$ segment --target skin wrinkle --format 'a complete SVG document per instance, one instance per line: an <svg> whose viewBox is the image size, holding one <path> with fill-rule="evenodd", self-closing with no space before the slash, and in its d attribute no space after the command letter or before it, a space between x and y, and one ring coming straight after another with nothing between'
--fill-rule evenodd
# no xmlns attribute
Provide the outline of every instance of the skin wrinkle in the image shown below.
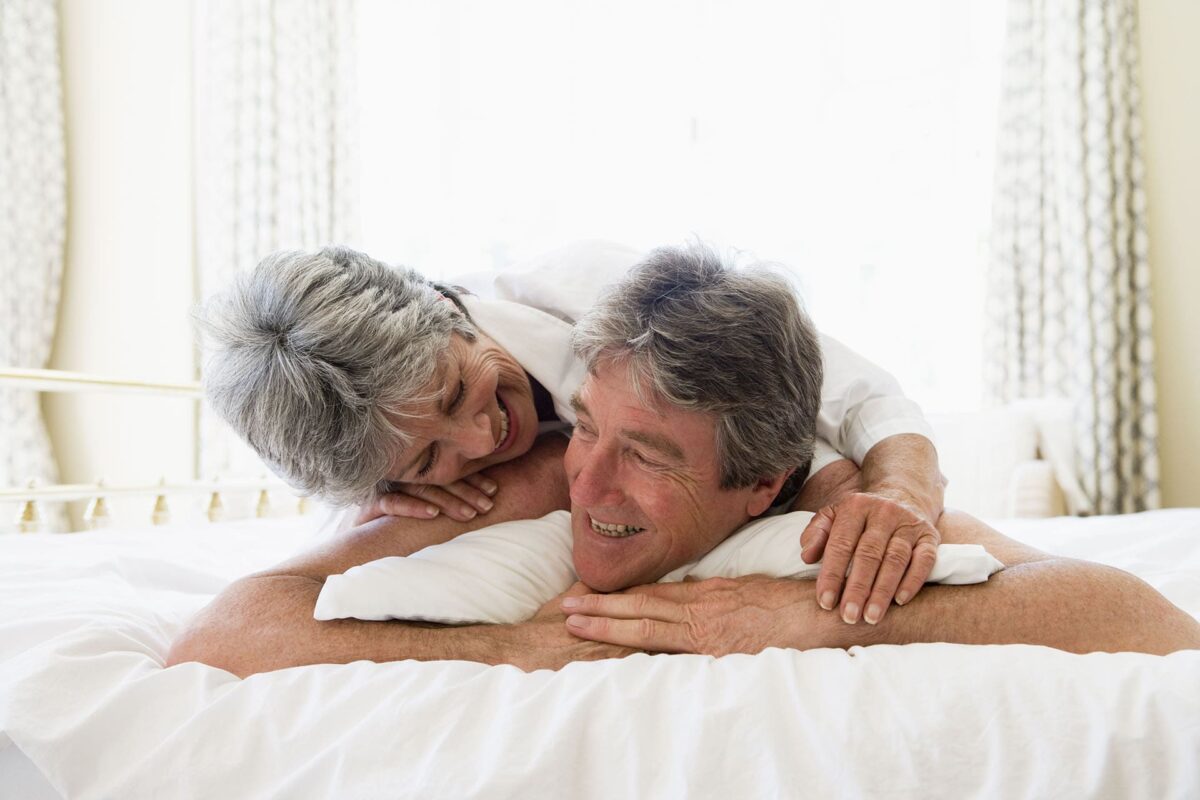
<svg viewBox="0 0 1200 800"><path fill-rule="evenodd" d="M711 550L732 531L766 509L782 482L782 475L770 482L737 489L721 489L713 414L668 407L658 401L643 402L634 390L628 362L607 360L594 365L579 393L579 422L564 459L572 500L573 559L581 581L598 591L611 591L655 580ZM672 440L683 457L678 465L646 464L639 455L639 443L628 435L632 432ZM619 538L604 537L592 530L591 521L644 528L641 532Z"/></svg>
<svg viewBox="0 0 1200 800"><path fill-rule="evenodd" d="M492 340L480 333L473 342L452 334L449 348L450 358L443 361L446 365L429 385L429 393L439 398L437 407L415 414L406 422L405 433L411 443L393 457L387 480L418 484L445 485L512 457L512 452L523 453L537 435L537 418L530 379L518 363ZM497 390L501 393L512 424L516 423L518 437L504 452L492 455L502 429L500 406L496 400ZM483 451L477 426L478 414L487 414L491 434L490 447L481 455L464 457L464 452ZM453 397L458 380L465 384L466 396L453 416L447 418L443 410ZM440 447L437 462L428 474L419 477L416 473L427 460L429 447L435 440ZM417 456L407 462L408 469L396 463L409 452L417 452Z"/></svg>

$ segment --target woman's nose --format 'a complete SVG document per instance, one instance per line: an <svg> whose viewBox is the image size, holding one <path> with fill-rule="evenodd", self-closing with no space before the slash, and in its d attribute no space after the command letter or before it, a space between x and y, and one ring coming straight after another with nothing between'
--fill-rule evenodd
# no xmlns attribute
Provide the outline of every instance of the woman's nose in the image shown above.
<svg viewBox="0 0 1200 800"><path fill-rule="evenodd" d="M473 416L460 432L459 440L462 453L468 459L474 459L481 458L489 454L495 449L496 443L491 419L486 412L481 411Z"/></svg>

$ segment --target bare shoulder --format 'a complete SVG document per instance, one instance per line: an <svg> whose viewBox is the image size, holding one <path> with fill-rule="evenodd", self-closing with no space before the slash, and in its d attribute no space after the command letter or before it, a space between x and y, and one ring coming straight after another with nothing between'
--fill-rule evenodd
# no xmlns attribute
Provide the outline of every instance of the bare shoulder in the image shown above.
<svg viewBox="0 0 1200 800"><path fill-rule="evenodd" d="M342 573L354 566L388 556L405 556L431 545L446 541L462 533L510 520L538 518L552 511L567 508L569 504L567 484L562 462L567 443L566 437L549 433L539 438L529 452L519 458L485 471L500 486L493 509L469 522L461 523L442 517L431 520L383 517L345 531L329 541L269 569L256 573L252 577L288 575L306 577L321 581L329 575Z"/></svg>
<svg viewBox="0 0 1200 800"><path fill-rule="evenodd" d="M939 520L937 526L944 544L978 544L983 546L995 557L1007 566L1051 559L1050 555L1006 536L980 520L960 511L946 510Z"/></svg>

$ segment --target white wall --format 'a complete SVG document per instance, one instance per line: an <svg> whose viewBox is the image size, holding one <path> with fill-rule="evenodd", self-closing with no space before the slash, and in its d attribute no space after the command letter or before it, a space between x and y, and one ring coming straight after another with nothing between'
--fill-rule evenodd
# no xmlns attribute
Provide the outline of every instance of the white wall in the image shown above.
<svg viewBox="0 0 1200 800"><path fill-rule="evenodd" d="M69 181L69 220L64 291L52 367L167 380L191 380L194 375L191 335L185 313L192 300L191 113L192 0L126 0L120 3L89 0L61 0ZM1163 501L1169 506L1200 505L1200 315L1192 308L1200 293L1200 137L1200 15L1200 4L1190 0L1142 0L1140 7L1143 101L1160 411ZM123 397L46 395L45 408L65 481L87 481L101 475L121 481L192 476L191 402Z"/></svg>
<svg viewBox="0 0 1200 800"><path fill-rule="evenodd" d="M192 302L191 102L192 0L126 0L120 3L89 0L61 0L61 11L68 169L68 228L64 287L51 368L179 382L194 380L192 341L186 312ZM44 396L44 406L65 482L90 481L100 476L121 482L193 477L192 400L89 394Z"/></svg>
<svg viewBox="0 0 1200 800"><path fill-rule="evenodd" d="M1147 191L1159 405L1159 437L1163 499L1166 506L1200 506L1200 315L1196 307L1200 297L1200 46L1200 4L1192 0L1142 0L1139 10Z"/></svg>

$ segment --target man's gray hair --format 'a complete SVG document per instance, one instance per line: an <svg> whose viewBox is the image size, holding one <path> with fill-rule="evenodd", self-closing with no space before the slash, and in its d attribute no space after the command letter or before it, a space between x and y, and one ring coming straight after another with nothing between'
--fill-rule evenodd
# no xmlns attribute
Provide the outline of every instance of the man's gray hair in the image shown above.
<svg viewBox="0 0 1200 800"><path fill-rule="evenodd" d="M432 398L422 396L454 331L473 341L476 331L454 291L429 281L411 269L390 266L349 248L327 247L316 252L283 251L272 254L198 309L195 316L211 350L203 371L205 391L211 405L283 479L302 491L344 503L362 503L375 495L399 447L411 442L395 422Z"/></svg>
<svg viewBox="0 0 1200 800"><path fill-rule="evenodd" d="M601 359L630 365L638 392L645 387L673 406L716 415L716 444L723 488L742 488L791 468L804 469L812 459L823 372L818 335L787 279L763 266L737 270L707 246L693 244L685 247L657 249L636 266L577 324L573 336L574 351L592 371Z"/></svg>

